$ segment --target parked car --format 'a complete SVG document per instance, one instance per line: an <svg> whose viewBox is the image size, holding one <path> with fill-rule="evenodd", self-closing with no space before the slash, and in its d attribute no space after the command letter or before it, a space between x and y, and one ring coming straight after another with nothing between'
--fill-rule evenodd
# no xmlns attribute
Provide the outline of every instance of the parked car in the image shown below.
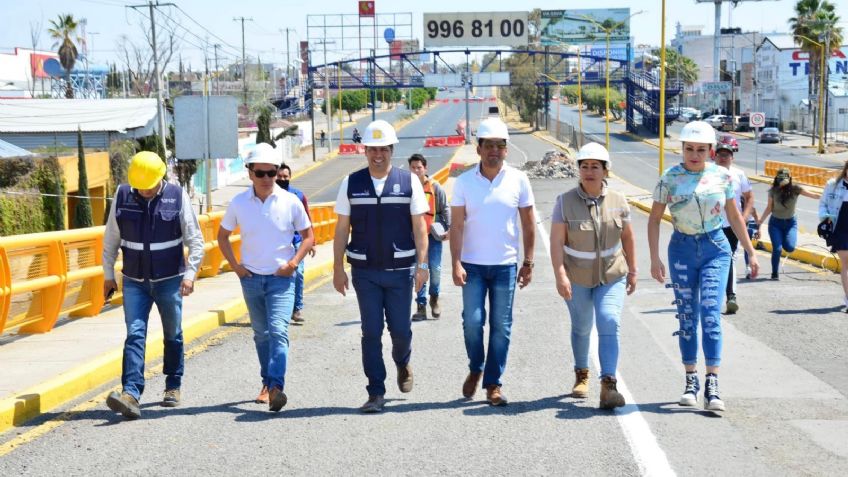
<svg viewBox="0 0 848 477"><path fill-rule="evenodd" d="M776 127L766 127L760 132L759 139L759 143L782 143L782 137L779 131Z"/></svg>
<svg viewBox="0 0 848 477"><path fill-rule="evenodd" d="M732 136L728 134L721 134L718 139L718 144L725 144L730 146L734 152L738 152L739 148L737 139Z"/></svg>
<svg viewBox="0 0 848 477"><path fill-rule="evenodd" d="M723 115L712 115L707 117L704 121L711 125L713 128L720 129L726 118L730 117Z"/></svg>
<svg viewBox="0 0 848 477"><path fill-rule="evenodd" d="M697 109L688 107L680 107L680 115L679 119L684 122L689 122L697 120L701 120L703 116L701 111Z"/></svg>
<svg viewBox="0 0 848 477"><path fill-rule="evenodd" d="M736 126L735 130L740 132L749 131L750 129L750 113L744 113L739 116Z"/></svg>

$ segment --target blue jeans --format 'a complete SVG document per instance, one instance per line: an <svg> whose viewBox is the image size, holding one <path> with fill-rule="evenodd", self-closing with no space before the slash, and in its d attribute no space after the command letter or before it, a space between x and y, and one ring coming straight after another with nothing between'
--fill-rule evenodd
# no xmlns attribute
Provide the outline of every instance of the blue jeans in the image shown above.
<svg viewBox="0 0 848 477"><path fill-rule="evenodd" d="M776 275L779 271L779 264L781 257L781 251L785 249L787 253L792 253L795 249L797 241L797 221L795 217L788 219L780 219L773 216L769 219L768 229L770 239L772 243L772 254L771 259L772 271L772 275Z"/></svg>
<svg viewBox="0 0 848 477"><path fill-rule="evenodd" d="M414 269L390 270L380 270L352 267L352 283L356 292L361 318L361 328L362 334L361 343L363 368L368 381L366 389L369 395L384 395L386 391L385 387L386 371L383 359L382 340L384 322L387 326L392 340L392 358L397 366L404 366L409 363L412 350L411 310Z"/></svg>
<svg viewBox="0 0 848 477"><path fill-rule="evenodd" d="M286 277L254 274L240 279L244 299L247 306L254 335L254 340L260 366L260 375L264 386L284 388L289 346L288 330L293 309L294 297L294 277Z"/></svg>
<svg viewBox="0 0 848 477"><path fill-rule="evenodd" d="M572 299L564 301L568 308L571 320L571 341L575 369L581 369L588 368L588 356L590 344L590 335L594 321L597 327L599 340L598 350L601 367L601 376L616 376L617 363L619 352L619 337L620 319L626 288L626 279L623 277L613 282L589 288L578 285L572 283Z"/></svg>
<svg viewBox="0 0 848 477"><path fill-rule="evenodd" d="M304 282L304 260L300 260L294 276L295 284L294 311L302 310L304 306L303 302ZM302 241L294 245L295 253L299 250L302 243Z"/></svg>
<svg viewBox="0 0 848 477"><path fill-rule="evenodd" d="M144 376L145 348L149 315L154 302L161 318L164 338L163 372L166 376L166 389L180 389L184 366L184 353L183 336L181 327L182 299L180 292L182 275L154 283L148 280L139 283L126 277L123 281L123 307L127 332L123 353L122 378L123 390L138 400L144 391L145 383Z"/></svg>
<svg viewBox="0 0 848 477"><path fill-rule="evenodd" d="M443 242L435 239L433 236L428 234L428 256L429 278L429 295L432 297L438 297L440 293L440 284L441 262L443 246ZM427 301L426 296L428 289L426 281L425 284L417 294L416 302L420 305L426 305Z"/></svg>
<svg viewBox="0 0 848 477"><path fill-rule="evenodd" d="M698 324L700 320L703 352L707 366L719 366L721 361L722 341L721 318L720 311L725 299L725 290L731 258L730 244L721 228L704 234L689 235L674 231L668 246L669 268L671 281L677 287L674 289L680 326L680 330L674 333L679 337L679 344L683 365L693 365L697 363L698 342Z"/></svg>
<svg viewBox="0 0 848 477"><path fill-rule="evenodd" d="M490 385L501 385L501 377L505 369L511 335L513 301L518 267L514 264L502 265L479 265L462 262L467 275L466 282L462 289L463 305L462 313L465 344L471 372L483 372L483 387ZM483 341L486 318L486 297L488 293L490 310L489 315L490 330L487 357Z"/></svg>

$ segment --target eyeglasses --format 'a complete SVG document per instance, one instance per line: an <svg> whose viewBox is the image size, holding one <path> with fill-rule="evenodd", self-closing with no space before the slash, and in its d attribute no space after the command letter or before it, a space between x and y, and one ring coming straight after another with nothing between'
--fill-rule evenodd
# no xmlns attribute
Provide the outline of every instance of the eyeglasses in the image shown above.
<svg viewBox="0 0 848 477"><path fill-rule="evenodd" d="M271 178L275 177L277 173L277 169L269 170L260 170L252 169L252 171L256 177L261 179L262 178L267 177Z"/></svg>

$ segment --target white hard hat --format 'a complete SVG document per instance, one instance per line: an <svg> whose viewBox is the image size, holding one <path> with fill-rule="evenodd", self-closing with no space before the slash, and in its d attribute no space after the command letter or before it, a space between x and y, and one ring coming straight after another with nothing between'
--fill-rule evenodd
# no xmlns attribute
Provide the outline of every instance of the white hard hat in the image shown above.
<svg viewBox="0 0 848 477"><path fill-rule="evenodd" d="M702 121L693 121L685 125L682 130L679 138L681 142L689 142L715 145L716 141L715 129L709 123Z"/></svg>
<svg viewBox="0 0 848 477"><path fill-rule="evenodd" d="M611 164L608 151L604 146L597 143L592 142L584 145L580 148L577 154L576 160L578 163L583 160L591 159L606 163L608 169Z"/></svg>
<svg viewBox="0 0 848 477"><path fill-rule="evenodd" d="M255 145L255 147L249 151L245 160L245 164L254 164L258 163L267 164L278 166L282 161L272 146L266 143L260 143Z"/></svg>
<svg viewBox="0 0 848 477"><path fill-rule="evenodd" d="M477 136L478 140L488 138L509 140L509 135L507 125L499 118L492 117L484 120L480 123L477 132Z"/></svg>
<svg viewBox="0 0 848 477"><path fill-rule="evenodd" d="M375 120L368 125L365 130L362 141L362 144L366 146L387 146L399 143L395 130L392 125L384 120Z"/></svg>

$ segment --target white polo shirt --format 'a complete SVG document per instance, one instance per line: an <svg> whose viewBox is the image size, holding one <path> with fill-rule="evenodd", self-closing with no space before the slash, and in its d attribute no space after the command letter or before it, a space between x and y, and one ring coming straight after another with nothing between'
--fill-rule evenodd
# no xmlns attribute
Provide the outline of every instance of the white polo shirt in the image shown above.
<svg viewBox="0 0 848 477"><path fill-rule="evenodd" d="M495 179L491 181L481 175L479 163L475 168L464 173L457 178L452 191L451 206L464 206L466 215L463 238L461 261L479 265L500 265L516 263L519 249L520 221L518 209L534 205L534 197L529 180L525 173L504 163Z"/></svg>
<svg viewBox="0 0 848 477"><path fill-rule="evenodd" d="M429 204L418 176L413 176L411 181L412 191L410 206L410 215L420 215L429 212ZM338 192L334 210L338 215L351 216L351 208L348 196L348 186L349 176L345 176L342 181ZM388 175L383 178L378 179L371 176L372 184L377 195L381 197Z"/></svg>
<svg viewBox="0 0 848 477"><path fill-rule="evenodd" d="M241 238L241 264L252 273L269 276L294 257L296 253L292 242L295 231L301 231L310 227L311 223L301 202L296 195L290 193L275 185L273 193L263 202L255 195L253 187L235 196L229 205L220 225L227 230L232 231L239 227Z"/></svg>
<svg viewBox="0 0 848 477"><path fill-rule="evenodd" d="M742 213L742 205L741 200L742 194L752 191L752 187L748 178L743 170L732 165L728 169L735 197L737 209ZM727 217L726 211L723 207L721 210L722 222L722 227L726 228L731 226Z"/></svg>

